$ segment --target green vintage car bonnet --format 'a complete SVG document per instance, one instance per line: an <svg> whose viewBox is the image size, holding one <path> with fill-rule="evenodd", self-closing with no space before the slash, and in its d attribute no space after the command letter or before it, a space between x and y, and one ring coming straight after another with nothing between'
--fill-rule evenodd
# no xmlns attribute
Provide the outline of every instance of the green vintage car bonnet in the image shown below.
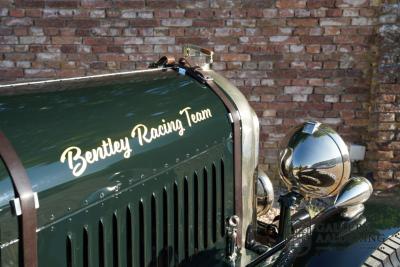
<svg viewBox="0 0 400 267"><path fill-rule="evenodd" d="M38 266L136 266L163 263L177 264L199 251L212 249L218 242L222 242L224 231L224 218L234 214L234 194L232 126L227 116L228 112L223 103L210 88L189 77L170 70L151 70L141 72L19 85L2 88L0 98L0 129L10 141L25 168L34 192L38 193L40 207L37 211L38 225ZM20 251L19 243L18 217L13 214L10 202L15 196L13 185L5 167L0 164L0 266L18 265Z"/></svg>

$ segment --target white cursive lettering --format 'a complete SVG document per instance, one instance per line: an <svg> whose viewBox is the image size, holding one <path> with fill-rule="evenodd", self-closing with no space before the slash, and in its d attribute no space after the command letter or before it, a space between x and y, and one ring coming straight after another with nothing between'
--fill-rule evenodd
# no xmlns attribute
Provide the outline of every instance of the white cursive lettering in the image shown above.
<svg viewBox="0 0 400 267"><path fill-rule="evenodd" d="M207 119L212 117L212 114L210 109L204 109L198 112L190 113L191 107L185 107L185 108L179 111L179 113L180 115L185 114L186 119L189 126L190 127L192 127L192 124L196 124Z"/></svg>
<svg viewBox="0 0 400 267"><path fill-rule="evenodd" d="M61 155L60 159L61 163L67 162L69 169L71 169L73 175L77 177L83 174L89 165L117 154L123 153L123 158L129 158L133 151L130 146L129 140L128 136L124 138L114 141L109 138L102 140L99 146L83 152L79 147L73 146L66 148ZM193 112L191 107L185 107L179 111L179 115L184 117L182 120L178 119L167 121L165 119L161 119L161 123L153 127L149 127L144 124L138 124L133 127L131 133L131 138L137 138L140 146L142 146L164 136L174 133L176 133L180 136L183 136L186 130L183 121L190 127L200 122L208 119L212 117L211 110L208 108Z"/></svg>
<svg viewBox="0 0 400 267"><path fill-rule="evenodd" d="M109 138L102 140L101 146L94 148L83 153L79 147L74 146L68 147L61 155L60 160L63 164L67 159L68 167L72 170L72 174L77 177L83 174L89 164L92 164L102 159L113 156L113 155L124 152L123 154L124 158L129 158L132 152L129 141L128 137L124 137L124 138L117 141L113 141Z"/></svg>
<svg viewBox="0 0 400 267"><path fill-rule="evenodd" d="M181 136L184 134L185 130L181 121L181 120L177 119L172 121L166 122L165 119L161 119L162 123L156 127L153 127L149 129L146 125L142 124L138 124L134 126L131 132L131 137L133 138L137 137L140 145L142 146L146 143L150 143L154 140L166 135L176 132Z"/></svg>

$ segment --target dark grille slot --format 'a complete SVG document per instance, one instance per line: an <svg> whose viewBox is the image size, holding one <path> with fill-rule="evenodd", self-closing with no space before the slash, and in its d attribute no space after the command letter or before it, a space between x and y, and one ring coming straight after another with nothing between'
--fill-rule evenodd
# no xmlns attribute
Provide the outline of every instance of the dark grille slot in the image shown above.
<svg viewBox="0 0 400 267"><path fill-rule="evenodd" d="M198 250L200 251L204 249L204 226L203 228L204 220L204 192L205 188L204 183L204 175L199 173L197 177L198 183L198 194L197 192L198 198L198 211L197 209L198 217L198 221L197 219L198 227L198 232L197 230L198 238Z"/></svg>
<svg viewBox="0 0 400 267"><path fill-rule="evenodd" d="M194 205L194 177L189 177L185 176L185 179L187 183L187 214L185 217L187 221L188 228L187 230L188 234L187 241L188 242L187 247L188 252L185 258L189 257L195 253L194 232L194 215L196 211L195 212Z"/></svg>
<svg viewBox="0 0 400 267"><path fill-rule="evenodd" d="M100 267L104 267L105 263L105 257L104 259L105 252L104 241L105 243L104 234L104 226L102 221L99 221L98 229L99 231L99 244L98 242L99 250L99 265Z"/></svg>
<svg viewBox="0 0 400 267"><path fill-rule="evenodd" d="M189 206L189 201L188 182L187 177L185 177L184 182L184 245L185 257L186 259L189 255Z"/></svg>
<svg viewBox="0 0 400 267"><path fill-rule="evenodd" d="M178 263L179 261L179 215L178 211L179 207L178 194L178 186L176 182L174 185L174 230L174 255L175 263Z"/></svg>
<svg viewBox="0 0 400 267"><path fill-rule="evenodd" d="M199 241L198 237L199 225L198 218L199 206L198 201L199 193L198 195L199 186L198 177L196 173L194 175L194 217L194 244L195 250L198 250L199 248Z"/></svg>
<svg viewBox="0 0 400 267"><path fill-rule="evenodd" d="M205 167L203 170L203 171L204 190L203 191L203 232L204 240L203 238L204 244L204 248L207 248L208 246L208 175L207 170Z"/></svg>
<svg viewBox="0 0 400 267"><path fill-rule="evenodd" d="M71 237L69 236L67 236L66 241L66 255L67 267L72 267L72 244Z"/></svg>
<svg viewBox="0 0 400 267"><path fill-rule="evenodd" d="M217 196L217 187L216 168L214 162L212 165L212 223L212 240L215 244L217 236L216 232L217 224L217 200L216 202Z"/></svg>
<svg viewBox="0 0 400 267"><path fill-rule="evenodd" d="M113 250L113 266L118 266L119 262L118 254L119 250L118 237L118 223L116 214L114 212L112 219L112 232Z"/></svg>
<svg viewBox="0 0 400 267"><path fill-rule="evenodd" d="M139 258L140 266L145 266L145 237L144 230L145 232L144 219L144 212L143 203L141 200L139 203Z"/></svg>
<svg viewBox="0 0 400 267"><path fill-rule="evenodd" d="M86 227L84 227L83 232L83 265L84 267L88 267L89 265L89 244L88 231Z"/></svg>
<svg viewBox="0 0 400 267"><path fill-rule="evenodd" d="M214 215L213 220L215 224L215 232L214 232L216 240L218 240L221 236L221 220L222 213L221 208L222 210L221 203L221 196L220 196L222 191L221 180L221 172L219 163L219 161L217 165L214 161L213 166L213 176L215 176L214 184L215 190L215 195L213 195L214 200L212 201L215 201L215 211Z"/></svg>
<svg viewBox="0 0 400 267"><path fill-rule="evenodd" d="M132 250L133 255L132 264L134 267L138 266L139 267L141 263L141 251L143 248L142 244L142 240L139 238L143 237L143 235L141 236L141 230L139 214L139 203L140 203L136 198L133 203L130 204L131 218L132 226L131 224L132 234L132 244L133 252Z"/></svg>
<svg viewBox="0 0 400 267"><path fill-rule="evenodd" d="M220 164L221 186L221 193L220 191L221 199L221 216L220 220L221 230L221 235L224 236L225 234L225 176L224 163L223 159L221 159Z"/></svg>
<svg viewBox="0 0 400 267"><path fill-rule="evenodd" d="M182 264L189 264L192 256L206 249L212 250L214 244L223 241L225 216L232 214L233 208L231 208L233 193L229 188L233 185L231 180L230 163L219 158L219 160L208 163L197 172L192 172L192 176L182 176L174 178L157 187L152 185L153 193L133 191L127 202L118 203L117 199L111 210L104 214L96 224L89 223L75 229L71 229L65 242L66 260L66 266L116 266L141 267L156 266L160 267L169 266L178 266ZM120 209L115 207L125 207Z"/></svg>
<svg viewBox="0 0 400 267"><path fill-rule="evenodd" d="M132 245L132 224L131 211L129 207L127 207L126 212L126 232L127 230L126 237L126 248L127 252L126 257L127 265L128 267L132 267L133 266L132 257L133 246Z"/></svg>
<svg viewBox="0 0 400 267"><path fill-rule="evenodd" d="M168 215L169 217L168 210L168 199L167 190L168 189L164 188L163 193L163 251L162 255L161 262L165 263L164 266L169 266L169 257L168 238Z"/></svg>
<svg viewBox="0 0 400 267"><path fill-rule="evenodd" d="M151 266L156 266L157 258L157 232L156 228L157 226L156 207L156 200L154 194L153 194L151 198Z"/></svg>

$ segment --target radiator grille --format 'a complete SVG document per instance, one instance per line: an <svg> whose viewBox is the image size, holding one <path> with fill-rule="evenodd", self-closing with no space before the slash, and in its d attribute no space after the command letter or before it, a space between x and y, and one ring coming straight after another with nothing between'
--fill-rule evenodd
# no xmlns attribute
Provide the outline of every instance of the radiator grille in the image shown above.
<svg viewBox="0 0 400 267"><path fill-rule="evenodd" d="M212 248L214 244L223 238L225 216L233 212L233 182L230 183L231 189L227 190L224 161L220 160L182 177L176 177L163 184L159 180L154 182L152 187L153 191L140 190L140 186L124 197L114 199L114 204L119 201L123 204L113 211L110 216L102 216L88 224L77 226L81 230L68 231L64 244L65 252L65 266L175 266L184 261L190 261L191 257L200 251ZM128 199L128 202L123 203L123 199Z"/></svg>

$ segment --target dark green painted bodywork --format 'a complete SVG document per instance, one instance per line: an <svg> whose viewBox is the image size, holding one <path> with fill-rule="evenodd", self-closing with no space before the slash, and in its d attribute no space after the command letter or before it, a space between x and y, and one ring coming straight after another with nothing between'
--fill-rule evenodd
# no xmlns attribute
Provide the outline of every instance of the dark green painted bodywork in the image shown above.
<svg viewBox="0 0 400 267"><path fill-rule="evenodd" d="M320 266L337 267L356 267L361 266L370 255L376 249L390 236L400 231L400 189L377 196L373 196L365 205L365 212L359 217L350 221L335 217L319 226L312 234L312 238L302 243L303 249L292 262L293 266L322 267ZM211 251L205 251L199 254L189 266L231 266L223 259L224 251L223 243ZM258 256L251 252L242 248L242 256L236 262L237 266L244 266ZM274 266L275 261L279 255L280 251L264 262L258 265L259 267Z"/></svg>
<svg viewBox="0 0 400 267"><path fill-rule="evenodd" d="M73 90L56 91L66 86L56 83L46 85L45 92L0 96L0 127L14 146L26 169L34 190L39 193L38 232L39 266L103 266L130 266L151 265L158 261L163 266L174 265L198 251L213 248L215 242L222 242L224 217L234 214L234 194L232 139L232 129L223 103L210 89L187 76L182 76L171 70L166 71L156 70L149 72L133 74L113 79L94 81L87 80L72 83ZM168 121L180 118L186 130L182 136L174 133L159 138L151 143L140 146L137 139L129 139L133 154L127 159L118 154L94 163L79 178L72 175L67 163L60 163L60 155L68 146L78 146L84 151L101 145L101 140L108 138L115 140L130 135L133 126L139 123L155 127L164 119ZM0 218L1 266L18 266L17 218L11 215L9 201L14 195L10 179L2 165L0 171ZM210 108L212 117L189 127L185 120L178 112L188 106L194 111Z"/></svg>
<svg viewBox="0 0 400 267"><path fill-rule="evenodd" d="M186 76L179 75L174 71L156 70L107 79L74 81L67 86L61 83L50 83L44 86L44 92L29 92L7 96L0 96L0 128L11 141L26 168L34 190L39 193L38 230L39 266L153 266L173 266L180 263L184 266L229 266L224 257L223 219L234 214L234 193L232 139L232 129L227 117L227 111L222 103L209 88ZM400 224L399 192L394 192L395 198L374 198L367 203L364 215L354 222L346 222L336 219L316 233L307 253L297 258L294 266L359 266L385 238L399 230ZM68 146L77 146L84 150L96 147L106 138L118 139L129 136L133 126L140 123L155 127L163 118L167 121L181 117L177 112L188 105L195 111L210 107L213 117L187 128L183 136L173 133L143 146L138 145L137 139L129 139L134 154L128 159L119 154L100 161L90 166L81 177L73 176L67 164L59 162L61 154ZM9 202L13 197L13 189L4 167L0 164L0 266L18 266L18 229L17 218L11 214ZM236 266L243 266L256 257L254 253L243 248ZM330 234L338 238L327 239L325 234ZM17 88L13 88L13 92L22 92Z"/></svg>

